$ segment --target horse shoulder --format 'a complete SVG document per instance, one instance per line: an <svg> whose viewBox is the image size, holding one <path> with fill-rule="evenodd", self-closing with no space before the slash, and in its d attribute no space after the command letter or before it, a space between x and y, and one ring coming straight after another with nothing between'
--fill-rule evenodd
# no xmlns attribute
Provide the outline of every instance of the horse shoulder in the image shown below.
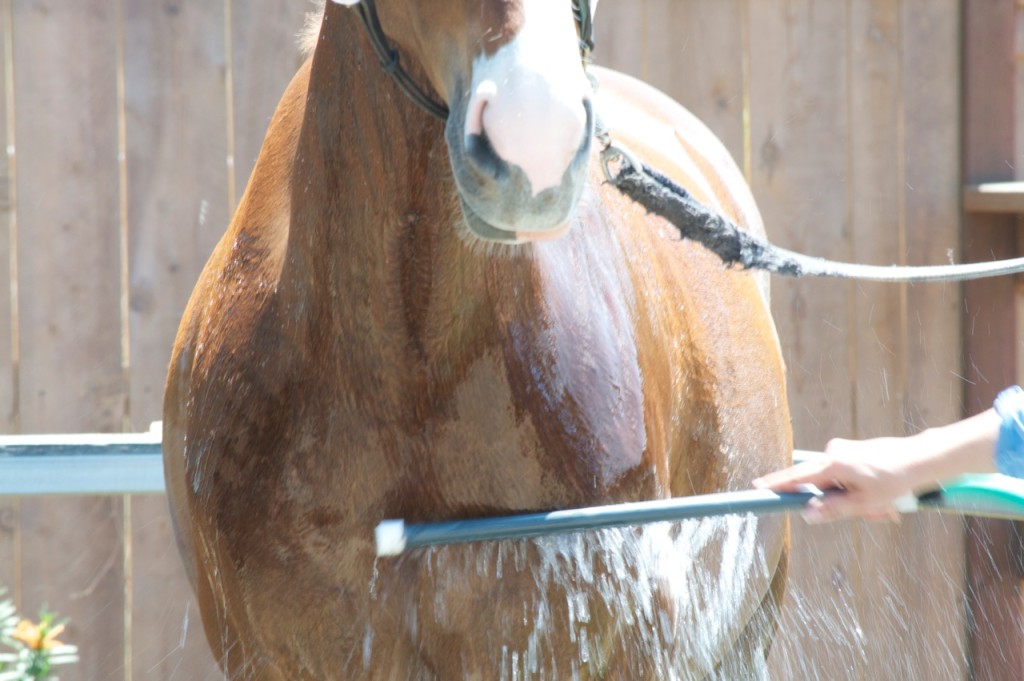
<svg viewBox="0 0 1024 681"><path fill-rule="evenodd" d="M669 446L669 478L672 495L747 488L754 477L788 462L792 447L781 349L770 312L766 277L727 268L714 255L693 242L679 242L674 231L660 218L649 215L607 184L599 187L605 211L630 228L622 244L630 250L635 290L645 312L637 326L637 344L644 354L645 408L665 430ZM630 149L639 159L675 180L698 199L752 233L764 235L764 227L748 184L726 148L702 122L681 105L649 85L614 71L594 68L600 86L595 106L614 142ZM757 541L768 565L777 565L786 552L785 520L764 518L756 526ZM732 630L721 640L734 641L761 604L754 600L733 602ZM747 573L751 593L778 595L782 573ZM719 569L720 552L702 555L704 575Z"/></svg>
<svg viewBox="0 0 1024 681"><path fill-rule="evenodd" d="M634 268L635 289L645 300L649 318L637 332L646 335L643 346L672 354L671 367L689 366L686 380L670 380L663 397L678 410L694 409L694 394L705 414L697 420L712 423L730 424L707 442L708 453L699 460L714 461L714 451L773 451L758 461L749 456L733 464L727 485L746 486L759 467L783 464L791 449L781 350L770 311L766 278L760 282L751 274L726 268L715 256L693 242L679 243L664 221L648 214L606 184L600 189L605 206L620 220L634 225L623 245L634 251L646 245L629 260L644 264ZM597 108L614 142L629 148L641 160L672 178L700 200L751 232L764 233L764 228L750 189L726 148L704 124L681 105L649 85L614 71L594 68L599 84ZM697 462L677 468L692 477ZM673 483L675 493L687 491L682 483Z"/></svg>
<svg viewBox="0 0 1024 681"><path fill-rule="evenodd" d="M266 301L267 295L252 295L256 286L269 293L276 288L289 228L291 165L294 161L304 108L310 66L308 62L296 74L275 111L250 181L229 227L208 260L188 302L177 333L168 370L163 416L164 465L169 498L176 534L190 579L195 583L195 549L187 505L188 499L186 468L195 452L186 448L190 404L202 383L208 379L209 366L203 367L204 357L214 357L220 348L244 345L259 341L252 332L252 320L259 315L258 304ZM247 317L249 324L238 323Z"/></svg>

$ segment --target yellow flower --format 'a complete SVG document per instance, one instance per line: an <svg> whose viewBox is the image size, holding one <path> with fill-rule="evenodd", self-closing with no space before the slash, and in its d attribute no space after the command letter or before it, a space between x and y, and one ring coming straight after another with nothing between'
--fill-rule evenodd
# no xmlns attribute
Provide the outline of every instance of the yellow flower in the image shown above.
<svg viewBox="0 0 1024 681"><path fill-rule="evenodd" d="M17 625L10 637L35 650L51 650L64 644L55 638L64 631L64 625L60 625L50 628L44 624L37 625L23 618Z"/></svg>

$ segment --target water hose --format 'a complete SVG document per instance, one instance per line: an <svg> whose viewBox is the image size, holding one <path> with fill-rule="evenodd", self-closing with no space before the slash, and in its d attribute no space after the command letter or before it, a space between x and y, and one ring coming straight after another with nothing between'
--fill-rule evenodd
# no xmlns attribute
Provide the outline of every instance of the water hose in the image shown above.
<svg viewBox="0 0 1024 681"><path fill-rule="evenodd" d="M795 493L777 493L767 490L753 490L729 492L497 517L407 524L404 520L383 520L375 529L377 556L396 556L413 548L505 539L518 539L625 526L636 526L656 522L706 518L734 514L767 515L801 510L810 499L843 492L832 490L824 492L811 485ZM909 495L897 501L896 508L903 513L915 512L920 508L962 515L1024 520L1024 480L997 474L962 476L935 490L916 497ZM793 458L798 461L822 455L816 452L796 451Z"/></svg>

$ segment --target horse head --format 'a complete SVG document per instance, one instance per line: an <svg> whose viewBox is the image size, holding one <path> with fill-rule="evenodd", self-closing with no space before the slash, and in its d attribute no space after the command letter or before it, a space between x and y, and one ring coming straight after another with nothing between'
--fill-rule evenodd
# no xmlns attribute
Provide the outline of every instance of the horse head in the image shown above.
<svg viewBox="0 0 1024 681"><path fill-rule="evenodd" d="M554 238L565 232L584 185L594 128L593 88L585 72L580 49L587 50L590 5L549 0L488 0L484 2L452 2L448 0L424 0L417 2L354 0L333 0L360 11L385 66L429 112L446 119L445 130L451 165L465 221L473 237L495 242L519 242ZM402 68L390 45L394 45L415 64L444 103L433 102Z"/></svg>

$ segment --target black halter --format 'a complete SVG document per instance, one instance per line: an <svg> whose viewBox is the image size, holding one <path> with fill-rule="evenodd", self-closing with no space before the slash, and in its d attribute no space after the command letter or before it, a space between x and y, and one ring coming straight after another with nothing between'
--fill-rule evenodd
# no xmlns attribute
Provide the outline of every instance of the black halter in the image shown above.
<svg viewBox="0 0 1024 681"><path fill-rule="evenodd" d="M390 46L381 26L375 7L375 0L360 0L354 7L358 13L367 31L368 36L384 70L392 77L403 91L423 110L442 121L447 119L449 112L448 107L443 103L436 101L424 92L400 65L398 51ZM580 50L585 62L594 46L592 17L590 0L572 0L573 11L580 37Z"/></svg>
<svg viewBox="0 0 1024 681"><path fill-rule="evenodd" d="M585 62L589 62L590 54L594 47L593 22L593 17L591 7L590 0L573 0L572 4L574 16L577 24L577 28L580 36L580 48L582 57Z"/></svg>

